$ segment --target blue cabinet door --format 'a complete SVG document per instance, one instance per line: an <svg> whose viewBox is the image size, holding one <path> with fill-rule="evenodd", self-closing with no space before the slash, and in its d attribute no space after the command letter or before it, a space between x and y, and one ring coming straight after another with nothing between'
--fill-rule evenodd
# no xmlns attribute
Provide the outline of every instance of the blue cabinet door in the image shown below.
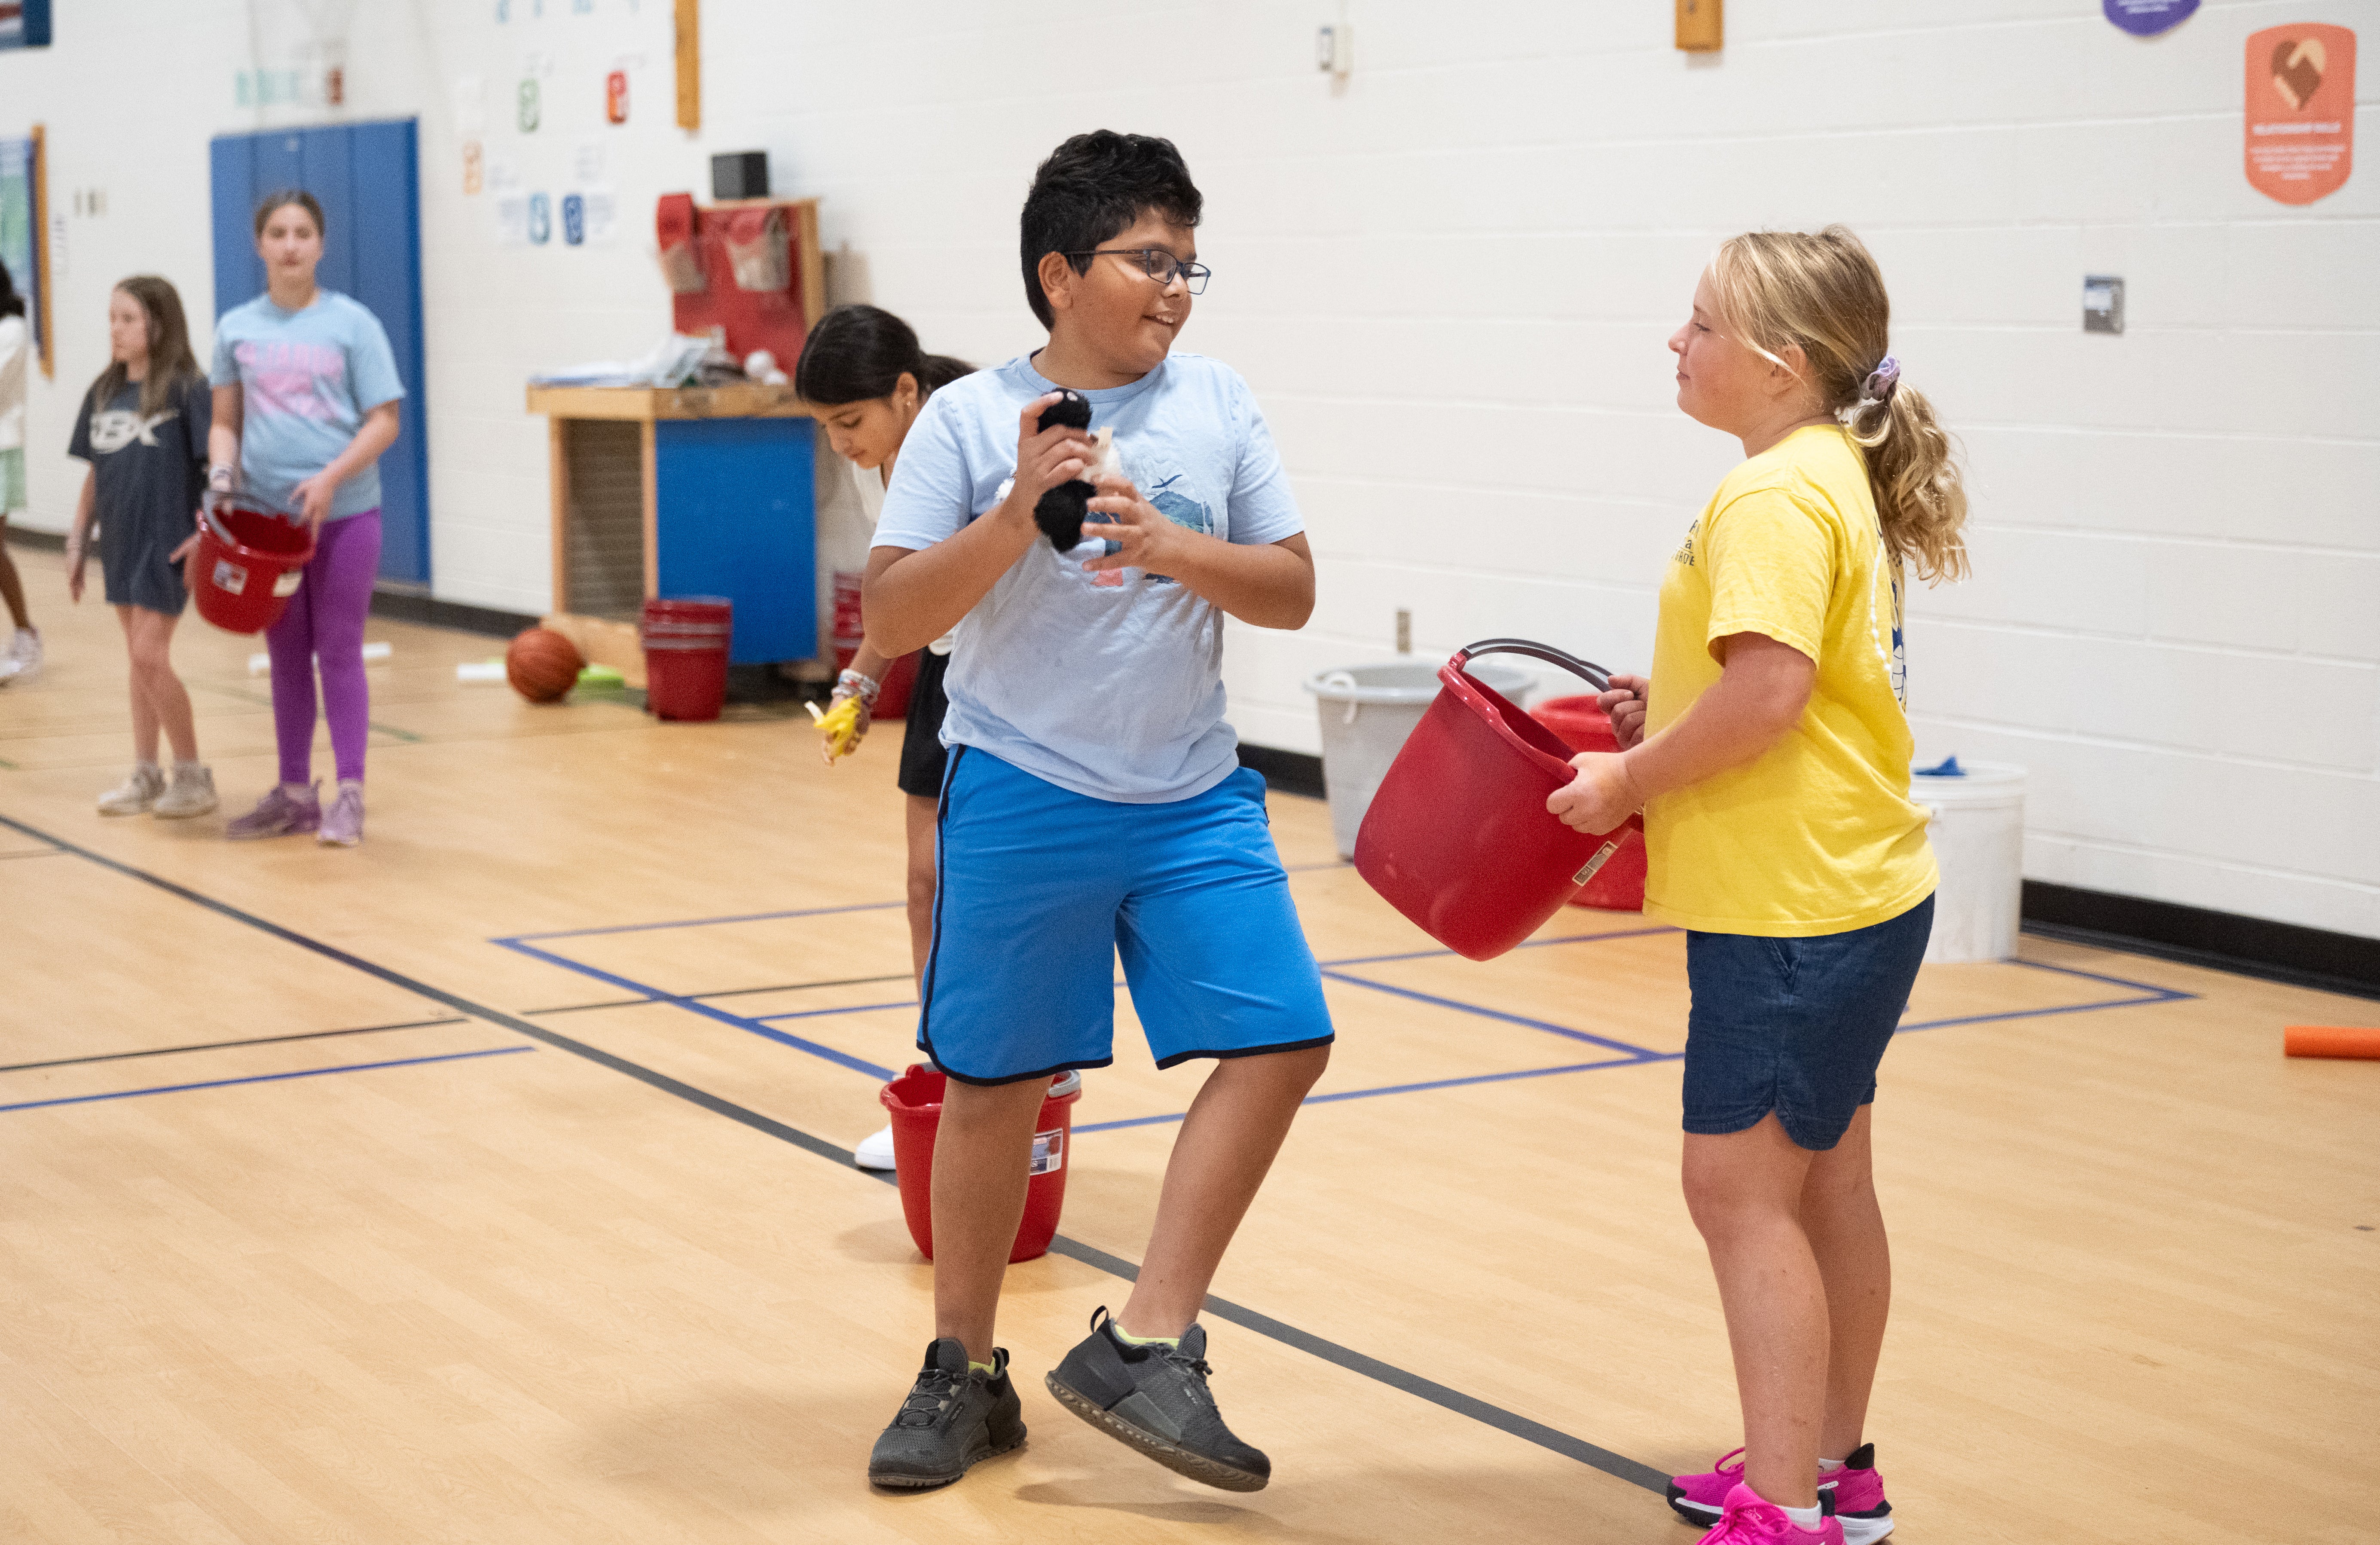
<svg viewBox="0 0 2380 1545"><path fill-rule="evenodd" d="M321 286L349 295L371 310L387 332L405 395L399 440L382 456L382 578L424 585L431 578L417 138L416 119L217 137L211 146L215 315L253 298L264 289L263 269L254 249L253 216L258 202L271 192L298 188L313 195L325 212L325 251L316 275Z"/></svg>
<svg viewBox="0 0 2380 1545"><path fill-rule="evenodd" d="M662 596L721 596L735 603L730 663L744 664L811 658L818 651L813 426L808 419L725 419L661 421L655 424L656 535L658 582Z"/></svg>

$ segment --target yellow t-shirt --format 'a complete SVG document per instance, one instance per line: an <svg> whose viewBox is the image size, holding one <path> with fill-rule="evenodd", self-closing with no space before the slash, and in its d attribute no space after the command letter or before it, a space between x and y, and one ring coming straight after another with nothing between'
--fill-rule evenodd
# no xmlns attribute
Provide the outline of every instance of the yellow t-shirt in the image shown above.
<svg viewBox="0 0 2380 1545"><path fill-rule="evenodd" d="M1888 920L1924 900L1937 884L1924 809L1907 797L1913 745L1902 704L1901 573L1884 544L1862 452L1838 427L1805 427L1729 474L1673 558L1661 588L1646 734L1673 724L1722 674L1710 645L1723 637L1754 631L1791 646L1816 662L1815 689L1798 724L1757 760L1650 800L1645 810L1649 867L1645 911L1668 922L1696 931L1783 937L1840 933Z"/></svg>

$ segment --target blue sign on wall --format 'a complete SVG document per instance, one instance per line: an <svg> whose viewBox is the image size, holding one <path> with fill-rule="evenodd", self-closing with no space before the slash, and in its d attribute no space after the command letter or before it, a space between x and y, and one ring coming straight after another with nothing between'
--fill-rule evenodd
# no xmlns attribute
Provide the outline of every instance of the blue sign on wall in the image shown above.
<svg viewBox="0 0 2380 1545"><path fill-rule="evenodd" d="M0 48L45 47L51 44L51 0L21 0L20 4L0 0Z"/></svg>
<svg viewBox="0 0 2380 1545"><path fill-rule="evenodd" d="M2123 30L2140 36L2152 36L2170 29L2185 19L2198 8L2200 0L2102 0L2106 18Z"/></svg>

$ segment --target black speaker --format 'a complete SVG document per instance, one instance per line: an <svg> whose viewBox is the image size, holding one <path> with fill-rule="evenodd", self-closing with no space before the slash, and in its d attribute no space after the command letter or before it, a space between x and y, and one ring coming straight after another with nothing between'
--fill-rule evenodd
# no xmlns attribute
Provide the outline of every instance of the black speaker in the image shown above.
<svg viewBox="0 0 2380 1545"><path fill-rule="evenodd" d="M714 201L770 198L768 159L766 151L748 151L713 155L711 159L712 194Z"/></svg>

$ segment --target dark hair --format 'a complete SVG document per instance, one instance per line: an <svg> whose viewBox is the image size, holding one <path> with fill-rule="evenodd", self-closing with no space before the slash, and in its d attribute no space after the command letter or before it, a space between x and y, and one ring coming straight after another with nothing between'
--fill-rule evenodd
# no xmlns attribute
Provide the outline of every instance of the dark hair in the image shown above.
<svg viewBox="0 0 2380 1545"><path fill-rule="evenodd" d="M828 311L809 332L792 376L796 394L805 401L830 407L892 396L903 373L915 377L922 397L975 370L971 364L948 356L925 354L913 329L896 315L870 305L850 304Z"/></svg>
<svg viewBox="0 0 2380 1545"><path fill-rule="evenodd" d="M319 235L327 236L327 227L320 203L312 194L300 189L285 189L269 193L258 205L254 218L254 234L261 238L271 214L283 208L294 204L301 207L309 213Z"/></svg>
<svg viewBox="0 0 2380 1545"><path fill-rule="evenodd" d="M5 262L0 262L0 317L26 315L26 302L14 287L13 281Z"/></svg>
<svg viewBox="0 0 2380 1545"><path fill-rule="evenodd" d="M1148 210L1171 223L1195 228L1201 217L1203 199L1175 145L1162 138L1099 130L1074 136L1060 145L1038 168L1020 217L1020 249L1024 282L1029 305L1045 328L1053 324L1053 317L1038 274L1045 254L1088 251L1123 231ZM1088 272L1088 257L1068 259L1076 274Z"/></svg>
<svg viewBox="0 0 2380 1545"><path fill-rule="evenodd" d="M119 282L115 287L131 297L142 309L147 319L150 343L148 370L141 385L139 411L146 418L179 406L184 391L202 387L204 379L189 342L185 311L175 286L166 279L152 275L135 275ZM103 410L127 383L127 366L113 359L91 387L92 410Z"/></svg>

